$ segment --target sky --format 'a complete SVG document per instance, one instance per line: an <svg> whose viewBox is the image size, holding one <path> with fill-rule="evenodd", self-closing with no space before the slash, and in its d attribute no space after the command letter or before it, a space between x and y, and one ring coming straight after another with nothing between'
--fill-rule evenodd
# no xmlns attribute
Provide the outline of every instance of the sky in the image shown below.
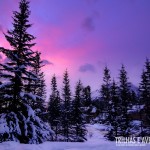
<svg viewBox="0 0 150 150"><path fill-rule="evenodd" d="M99 89L102 83L103 71L104 67L107 65L111 72L111 76L118 81L119 71L122 64L124 64L128 73L129 81L136 85L140 82L140 78L146 57L150 59L150 0L31 0L30 5L31 14L30 21L33 25L29 32L36 37L36 45L33 49L42 52L42 60L44 60L46 65L43 69L45 76L47 85L50 85L50 81L53 74L57 75L57 80L60 88L61 88L64 71L67 69L69 73L71 81L71 87L74 88L76 83L80 78L84 85L85 86L90 85L93 90ZM3 33L12 28L12 10L18 10L18 0L0 0L0 47L10 47L4 37Z"/></svg>

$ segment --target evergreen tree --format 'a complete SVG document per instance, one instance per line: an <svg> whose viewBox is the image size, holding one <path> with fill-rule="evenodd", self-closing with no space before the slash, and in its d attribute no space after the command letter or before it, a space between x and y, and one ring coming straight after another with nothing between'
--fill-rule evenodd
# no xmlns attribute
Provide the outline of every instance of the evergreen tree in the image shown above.
<svg viewBox="0 0 150 150"><path fill-rule="evenodd" d="M137 93L133 90L129 91L131 92L131 104L134 105L138 105L139 101L138 103L138 97Z"/></svg>
<svg viewBox="0 0 150 150"><path fill-rule="evenodd" d="M92 118L90 114L93 108L92 105L91 91L91 87L89 86L85 87L82 87L82 100L81 98L82 104L82 110L84 113L85 119L87 123L90 123L92 120Z"/></svg>
<svg viewBox="0 0 150 150"><path fill-rule="evenodd" d="M44 74L41 70L41 69L43 66L42 62L43 63L40 59L40 57L41 53L37 52L36 53L35 58L35 62L32 72L36 75L37 79L33 82L31 82L27 85L30 85L30 89L32 89L32 91L36 96L37 94L37 98L36 100L33 104L33 108L34 108L37 115L38 116L43 120L46 120L46 114L45 116L46 112L45 106L44 102L45 104L46 94L46 87L45 83Z"/></svg>
<svg viewBox="0 0 150 150"><path fill-rule="evenodd" d="M92 104L91 95L91 88L92 87L88 86L84 88L83 89L83 103L84 107L88 107Z"/></svg>
<svg viewBox="0 0 150 150"><path fill-rule="evenodd" d="M48 105L48 120L51 125L53 130L54 130L56 135L55 140L57 140L58 133L59 135L60 133L61 117L61 108L60 101L60 97L59 93L57 89L57 83L55 75L52 77L51 84L51 92Z"/></svg>
<svg viewBox="0 0 150 150"><path fill-rule="evenodd" d="M41 69L43 66L44 66L42 61L41 60L41 56L40 58L41 53L40 52L36 52L35 61L35 65L33 71L37 75L38 79L37 81L36 79L36 85L37 85L35 89L34 87L34 93L39 96L44 100L45 100L46 96L46 88L45 90L46 87L44 78L44 74Z"/></svg>
<svg viewBox="0 0 150 150"><path fill-rule="evenodd" d="M149 59L146 59L145 66L145 67L142 74L141 79L142 79L140 85L140 104L144 105L145 120L142 119L141 121L143 122L141 123L145 125L147 129L144 134L146 134L150 135L150 63Z"/></svg>
<svg viewBox="0 0 150 150"><path fill-rule="evenodd" d="M2 82L3 82L2 73L2 71L3 73L2 68L0 64L0 90L1 88L0 93L0 115L2 112L6 112L5 108L6 106L5 107L6 103L4 98L5 92L4 87L1 86L3 85Z"/></svg>
<svg viewBox="0 0 150 150"><path fill-rule="evenodd" d="M74 133L74 141L78 142L82 142L86 140L85 136L86 134L85 121L85 117L84 119L83 113L81 109L82 105L82 88L83 90L82 85L80 79L76 86L75 94L75 98L73 102L73 106L72 117Z"/></svg>
<svg viewBox="0 0 150 150"><path fill-rule="evenodd" d="M110 95L110 91L111 81L110 71L107 67L107 65L104 69L104 73L103 82L105 83L102 84L100 92L101 92L101 100L104 101L105 104L104 111L106 115L105 117L105 121L103 122L107 123L107 119L109 112L110 109L109 108Z"/></svg>
<svg viewBox="0 0 150 150"><path fill-rule="evenodd" d="M0 47L0 51L5 54L8 60L5 64L1 64L2 69L4 73L0 76L6 80L1 84L0 89L3 89L4 95L3 94L4 99L7 103L7 112L2 112L0 115L0 126L5 130L0 133L1 141L9 140L18 141L22 143L40 143L46 140L51 139L52 133L49 126L48 126L37 117L33 109L32 110L32 105L33 101L36 101L37 97L32 91L32 89L28 88L28 91L26 90L30 82L37 81L37 75L29 71L33 68L35 63L35 53L30 49L36 44L32 42L35 38L34 36L28 33L28 30L31 26L28 19L30 14L29 7L29 0L21 0L19 4L19 12L15 11L12 13L14 14L13 21L13 29L8 31L5 35L6 39L9 43L13 49L12 50L1 48Z"/></svg>
<svg viewBox="0 0 150 150"><path fill-rule="evenodd" d="M122 136L125 136L126 137L130 135L130 119L128 113L128 111L131 107L131 100L130 85L128 81L127 72L125 69L124 65L122 65L120 72L119 81L120 79L119 83L120 81L119 90L120 103L121 109L121 116L122 114L121 119L122 117L120 125L121 127L122 132Z"/></svg>
<svg viewBox="0 0 150 150"><path fill-rule="evenodd" d="M110 128L107 134L106 135L106 136L108 139L113 141L114 139L115 141L115 137L120 136L121 128L120 129L121 113L121 107L120 103L119 98L118 88L115 81L113 79L113 81L110 92L111 94L111 100L109 102L109 107L110 111L109 112L108 117Z"/></svg>
<svg viewBox="0 0 150 150"><path fill-rule="evenodd" d="M70 82L68 73L67 69L64 74L63 83L62 95L63 105L62 120L62 125L64 137L67 142L71 140L70 137L71 139L71 97Z"/></svg>

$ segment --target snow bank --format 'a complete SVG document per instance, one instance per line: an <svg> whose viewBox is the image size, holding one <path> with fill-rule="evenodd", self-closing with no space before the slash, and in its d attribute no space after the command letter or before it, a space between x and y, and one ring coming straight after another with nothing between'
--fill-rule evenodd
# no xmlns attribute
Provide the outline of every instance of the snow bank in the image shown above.
<svg viewBox="0 0 150 150"><path fill-rule="evenodd" d="M105 132L105 126L97 124L93 125L86 125L87 129L88 129L88 133L87 138L89 140L83 143L65 142L46 142L42 144L37 145L35 144L20 144L16 142L4 142L0 144L0 150L148 150L150 149L150 145L142 146L143 147L131 146L116 146L116 143L114 142L110 142L105 140L103 136L103 132Z"/></svg>
<svg viewBox="0 0 150 150"><path fill-rule="evenodd" d="M5 117L6 115L5 114L1 114L0 117L0 133L5 133L9 132L9 127L8 129L7 123Z"/></svg>

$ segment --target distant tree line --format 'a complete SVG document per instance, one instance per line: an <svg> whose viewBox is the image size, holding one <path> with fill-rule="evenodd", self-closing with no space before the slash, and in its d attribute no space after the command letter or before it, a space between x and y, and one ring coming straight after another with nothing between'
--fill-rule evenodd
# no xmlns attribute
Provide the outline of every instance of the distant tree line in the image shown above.
<svg viewBox="0 0 150 150"><path fill-rule="evenodd" d="M77 83L75 90L75 94L71 95L69 83L68 72L66 71L64 75L63 84L63 88L60 97L57 88L56 79L55 74L52 78L51 85L51 92L48 107L48 115L50 119L49 121L53 130L58 134L68 138L65 139L67 141L76 135L70 133L74 133L78 134L77 129L85 132L85 124L92 123L100 123L105 124L108 128L105 137L110 140L115 140L115 137L122 136L126 137L135 136L150 136L150 102L150 62L147 57L145 63L141 77L141 81L138 87L134 86L129 80L127 72L124 65L121 66L118 77L118 82L111 78L111 73L107 66L104 69L103 78L103 82L99 90L99 96L95 98L91 96L91 90L90 86L84 87L79 79ZM56 96L52 97L55 90L56 92ZM55 115L54 112L58 113L59 111L59 115ZM55 120L58 120L57 125L55 121ZM77 132L73 132L75 128ZM60 119L62 115L62 119ZM65 123L65 125L62 124Z"/></svg>
<svg viewBox="0 0 150 150"><path fill-rule="evenodd" d="M85 115L86 115L84 111L85 107L88 108L91 104L91 90L89 86L84 88L80 80L77 83L75 89L75 93L76 94L72 95L70 87L70 83L69 76L67 70L66 70L64 74L63 81L63 85L61 95L57 88L57 83L55 75L52 77L51 84L51 93L49 99L48 107L47 112L48 120L51 125L52 128L55 133L55 139L53 140L66 141L76 141L81 142L86 140L86 136L87 130L86 132L85 124L87 123Z"/></svg>
<svg viewBox="0 0 150 150"><path fill-rule="evenodd" d="M100 101L104 103L104 107L102 108L102 112L105 112L105 118L101 121L105 124L108 125L108 132L105 136L110 140L115 140L115 137L120 136L128 137L131 136L149 136L150 134L150 60L147 58L145 63L141 77L141 81L138 88L136 89L132 88L133 84L129 82L127 72L123 64L121 68L119 75L119 81L117 84L115 80L111 78L110 71L107 67L105 67L104 72L103 83L101 87L101 94Z"/></svg>
<svg viewBox="0 0 150 150"><path fill-rule="evenodd" d="M51 141L82 142L86 140L87 131L86 128L86 124L93 123L102 123L109 127L106 136L109 140L114 140L116 136L123 136L127 137L132 135L139 136L146 136L150 135L150 62L147 57L141 77L141 81L138 90L134 90L131 83L128 80L127 72L124 65L122 65L119 75L119 83L112 79L110 71L106 65L104 72L103 83L99 91L99 95L96 99L91 96L91 87L89 86L84 87L80 79L76 84L74 93L71 92L69 74L67 70L64 72L61 92L58 90L57 83L57 79L55 75L52 76L50 86L51 88L49 98L48 105L45 105L46 95L44 74L41 69L43 67L43 63L41 59L41 53L37 51L33 51L32 47L36 44L32 41L36 38L28 33L28 29L32 26L29 22L30 11L29 10L29 0L20 0L19 7L19 11L13 11L13 29L7 31L4 35L12 49L7 49L0 46L0 51L8 60L0 63L0 142L7 141L17 141L23 143L41 143L45 141Z"/></svg>

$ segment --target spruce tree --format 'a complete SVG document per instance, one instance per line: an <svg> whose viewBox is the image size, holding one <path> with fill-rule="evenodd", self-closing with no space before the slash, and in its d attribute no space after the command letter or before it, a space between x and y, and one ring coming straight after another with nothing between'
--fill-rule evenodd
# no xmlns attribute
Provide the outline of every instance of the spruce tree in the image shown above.
<svg viewBox="0 0 150 150"><path fill-rule="evenodd" d="M63 105L62 119L62 123L63 133L65 139L64 140L68 142L69 141L71 140L71 97L70 82L68 73L67 69L64 74L63 81L62 95Z"/></svg>
<svg viewBox="0 0 150 150"><path fill-rule="evenodd" d="M83 87L82 91L83 95L82 93L82 100L81 98L82 104L82 109L84 113L85 119L87 123L91 123L93 121L93 117L91 115L92 110L94 109L92 103L91 91L91 87L89 85L85 87Z"/></svg>
<svg viewBox="0 0 150 150"><path fill-rule="evenodd" d="M0 64L0 90L1 88L0 93L0 115L2 112L6 112L5 108L6 106L5 98L4 97L5 93L5 89L3 88L6 88L1 86L3 86L2 81L3 83L2 73L3 75L2 71L3 73L2 68ZM6 94L7 94L7 93L6 92Z"/></svg>
<svg viewBox="0 0 150 150"><path fill-rule="evenodd" d="M150 63L149 59L146 59L145 65L141 78L140 89L139 87L140 93L140 104L143 105L144 105L144 109L143 109L145 116L144 114L145 118L144 121L142 117L141 119L143 120L141 120L143 125L145 126L146 130L143 134L148 135L150 135Z"/></svg>
<svg viewBox="0 0 150 150"><path fill-rule="evenodd" d="M92 104L91 91L91 87L90 86L86 86L88 87L83 88L83 103L84 107L88 107Z"/></svg>
<svg viewBox="0 0 150 150"><path fill-rule="evenodd" d="M110 127L107 134L106 135L106 136L108 139L113 141L114 139L115 141L115 137L120 136L121 129L120 125L121 117L121 106L119 98L118 87L115 81L113 79L113 82L110 90L111 96L111 98L109 102L109 108L110 110L108 116L109 123Z"/></svg>
<svg viewBox="0 0 150 150"><path fill-rule="evenodd" d="M128 111L131 107L131 98L130 87L130 83L128 82L127 71L126 72L125 68L123 64L120 71L119 81L120 85L119 83L119 96L120 100L121 114L121 122L120 124L122 132L122 136L125 136L126 137L130 135L130 119L128 113Z"/></svg>
<svg viewBox="0 0 150 150"><path fill-rule="evenodd" d="M73 137L75 138L73 138L75 142L82 142L86 140L85 136L86 136L85 120L84 115L81 109L82 105L82 89L83 89L81 81L79 79L79 81L76 86L75 93L75 97L73 101L73 104L72 109L73 107L72 116L72 120L74 133L72 134L74 134Z"/></svg>
<svg viewBox="0 0 150 150"><path fill-rule="evenodd" d="M35 82L37 79L37 75L29 71L33 68L35 63L35 54L31 48L36 44L32 42L35 38L34 36L28 33L28 29L32 26L31 25L28 20L30 15L29 6L29 0L21 0L19 4L19 11L14 11L13 22L13 29L8 31L5 35L6 39L12 47L12 50L7 49L3 48L0 48L0 51L7 57L8 61L1 65L3 72L0 76L6 80L0 85L0 90L3 89L4 95L3 94L4 100L8 103L6 104L7 112L2 112L0 115L0 126L5 130L0 133L1 141L7 141L9 140L18 141L22 143L39 143L43 142L47 140L51 140L52 134L50 127L45 124L39 117L37 117L32 107L33 101L36 101L38 96L33 93L32 89L28 88L27 92L27 88L30 82Z"/></svg>
<svg viewBox="0 0 150 150"><path fill-rule="evenodd" d="M48 107L48 120L51 125L51 126L53 130L54 131L55 131L56 136L54 140L56 140L57 142L58 138L58 134L62 134L60 133L61 131L60 132L61 126L60 128L61 124L61 110L60 97L59 92L57 88L57 83L55 75L52 77L51 84L51 93L49 98Z"/></svg>
<svg viewBox="0 0 150 150"><path fill-rule="evenodd" d="M107 65L104 69L103 84L102 84L100 92L101 92L101 99L104 103L105 104L104 108L105 118L104 122L107 124L109 111L110 110L109 107L110 96L110 92L111 80L110 71L107 67Z"/></svg>
<svg viewBox="0 0 150 150"><path fill-rule="evenodd" d="M38 78L38 80L36 80L36 88L34 88L34 93L39 96L44 100L46 99L46 89L45 89L46 87L44 78L44 74L41 69L44 65L43 66L43 61L41 61L41 54L40 52L36 52L35 60L34 69L33 67L33 72L35 72L35 73Z"/></svg>
<svg viewBox="0 0 150 150"><path fill-rule="evenodd" d="M34 73L36 75L37 79L34 81L29 83L28 85L30 85L30 89L32 89L32 91L36 96L37 94L37 98L36 100L33 104L33 108L34 108L37 115L37 116L41 118L41 119L46 121L46 114L45 116L46 112L45 104L46 94L46 87L45 83L44 74L41 69L43 66L43 62L41 60L41 56L40 58L41 53L37 52L35 54L35 61L34 66L32 71L31 69L32 73Z"/></svg>

